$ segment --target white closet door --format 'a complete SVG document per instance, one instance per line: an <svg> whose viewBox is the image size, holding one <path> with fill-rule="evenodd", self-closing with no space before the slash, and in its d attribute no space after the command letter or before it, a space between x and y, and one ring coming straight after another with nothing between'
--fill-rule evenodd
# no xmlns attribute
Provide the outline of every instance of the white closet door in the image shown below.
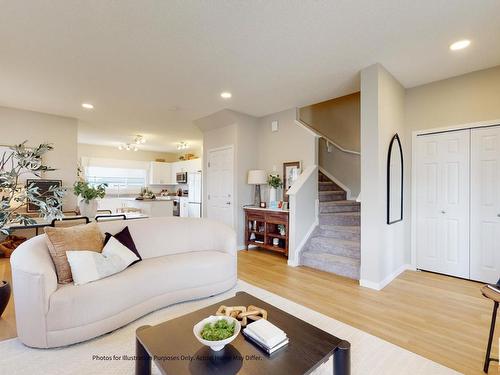
<svg viewBox="0 0 500 375"><path fill-rule="evenodd" d="M417 137L416 146L416 205L417 229L416 236L417 268L465 278L469 278L469 180L470 130L464 130Z"/></svg>
<svg viewBox="0 0 500 375"><path fill-rule="evenodd" d="M471 135L471 241L470 264L470 279L494 283L500 278L500 147L500 127L495 127L487 128L473 129Z"/></svg>

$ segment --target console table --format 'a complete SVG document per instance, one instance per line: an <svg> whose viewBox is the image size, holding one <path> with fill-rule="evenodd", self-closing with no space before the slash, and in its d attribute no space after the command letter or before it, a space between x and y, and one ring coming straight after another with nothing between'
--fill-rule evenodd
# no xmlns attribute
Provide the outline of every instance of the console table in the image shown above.
<svg viewBox="0 0 500 375"><path fill-rule="evenodd" d="M245 245L247 250L250 245L252 245L269 250L278 252L288 256L289 238L289 211L287 210L264 208L249 206L244 208L245 214ZM279 226L285 226L284 235L279 232ZM277 245L272 243L277 241Z"/></svg>

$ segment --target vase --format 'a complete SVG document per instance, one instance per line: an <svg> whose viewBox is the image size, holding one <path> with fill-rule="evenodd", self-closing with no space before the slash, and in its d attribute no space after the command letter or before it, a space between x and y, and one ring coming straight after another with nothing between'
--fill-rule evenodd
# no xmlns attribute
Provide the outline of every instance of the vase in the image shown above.
<svg viewBox="0 0 500 375"><path fill-rule="evenodd" d="M96 199L90 201L87 204L85 200L81 200L79 203L79 207L80 213L81 215L89 218L90 219L94 218L96 216L97 212L98 204Z"/></svg>
<svg viewBox="0 0 500 375"><path fill-rule="evenodd" d="M269 203L275 202L277 199L277 189L272 187L271 187L269 191Z"/></svg>
<svg viewBox="0 0 500 375"><path fill-rule="evenodd" d="M10 296L11 292L11 288L9 283L5 281L0 281L0 318L3 313L8 303Z"/></svg>

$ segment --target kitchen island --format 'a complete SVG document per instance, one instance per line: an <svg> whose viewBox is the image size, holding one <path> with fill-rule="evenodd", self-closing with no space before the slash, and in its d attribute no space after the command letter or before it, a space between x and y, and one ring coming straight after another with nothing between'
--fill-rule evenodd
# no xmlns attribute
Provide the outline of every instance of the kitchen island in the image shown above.
<svg viewBox="0 0 500 375"><path fill-rule="evenodd" d="M156 199L150 199L138 200L134 198L119 198L122 202L122 207L128 207L140 209L142 213L151 217L168 217L173 216L173 200L168 197L161 197Z"/></svg>

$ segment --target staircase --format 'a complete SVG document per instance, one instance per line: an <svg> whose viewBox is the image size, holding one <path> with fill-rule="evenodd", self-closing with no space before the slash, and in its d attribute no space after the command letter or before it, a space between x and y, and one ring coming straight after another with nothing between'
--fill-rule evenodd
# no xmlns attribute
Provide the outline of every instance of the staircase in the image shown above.
<svg viewBox="0 0 500 375"><path fill-rule="evenodd" d="M357 201L346 200L346 192L319 171L318 179L319 199L319 226L314 230L303 249L300 256L301 264L310 267L358 280L360 271L360 205Z"/></svg>

